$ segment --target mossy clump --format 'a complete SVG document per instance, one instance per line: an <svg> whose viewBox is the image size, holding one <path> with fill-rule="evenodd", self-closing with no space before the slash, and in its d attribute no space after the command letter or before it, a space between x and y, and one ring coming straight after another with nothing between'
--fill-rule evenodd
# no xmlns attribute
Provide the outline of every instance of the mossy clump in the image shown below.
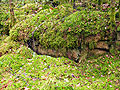
<svg viewBox="0 0 120 90"><path fill-rule="evenodd" d="M33 56L34 52L29 48L25 46L21 45L20 48L17 49L15 53L18 54L22 55L24 57L31 59Z"/></svg>
<svg viewBox="0 0 120 90"><path fill-rule="evenodd" d="M90 12L92 11L87 11L83 10L85 11L78 11L66 17L62 18L62 20L59 19L55 21L54 22L54 18L52 22L51 23L51 19L46 20L44 24L43 22L43 25L39 28L34 35L34 36L38 38L38 34L35 34L38 33L39 33L39 39L41 46L43 46L45 48L52 48L56 49L61 48L77 48L81 46L77 43L81 42L78 40L82 37L84 38L90 35L95 35L102 32L104 29L105 31L105 27L107 24L107 19L104 19L104 14L106 14L98 11Z"/></svg>
<svg viewBox="0 0 120 90"><path fill-rule="evenodd" d="M24 57L29 58L29 59L33 57L34 52L29 48L23 45L19 45L21 44L18 42L14 42L16 41L11 40L9 36L1 36L0 39L0 52L2 55L6 54L6 55L11 53L12 54L18 54Z"/></svg>
<svg viewBox="0 0 120 90"><path fill-rule="evenodd" d="M108 21L106 17L106 13L105 12L95 11L84 10L82 11L77 11L73 13L73 9L71 5L67 4L63 5L61 5L56 8L51 8L43 10L42 10L32 18L31 19L27 19L17 24L11 29L10 34L11 38L14 40L21 40L26 41L30 39L30 38L34 38L39 41L41 46L45 48L59 49L60 48L77 48L81 46L77 43L81 42L79 40L82 36L82 39L90 35L95 35L107 29L106 27L108 23Z"/></svg>
<svg viewBox="0 0 120 90"><path fill-rule="evenodd" d="M0 35L0 45L1 45L3 41L7 38L7 35Z"/></svg>
<svg viewBox="0 0 120 90"><path fill-rule="evenodd" d="M29 38L30 35L31 37L32 32L36 29L40 27L40 25L45 23L45 21L46 23L48 19L51 20L52 23L53 20L59 22L60 17L62 20L64 16L65 18L65 16L70 14L71 13L73 9L72 10L72 6L68 5L62 5L56 8L51 8L43 10L42 10L33 17L20 22L15 25L10 31L10 35L13 40L19 40L17 39L21 40L22 39L17 37L21 37L19 36L24 37L27 39ZM41 26L44 28L47 28L43 26ZM27 35L22 35L25 34Z"/></svg>
<svg viewBox="0 0 120 90"><path fill-rule="evenodd" d="M19 15L17 14L21 15L22 13L22 15L27 14L27 15L30 14L35 14L41 11L42 10L50 8L50 6L48 5L44 5L37 3L38 4L32 3L27 3L29 4L25 4L23 7L17 8L16 9L17 13L15 14ZM21 11L23 12L20 12Z"/></svg>
<svg viewBox="0 0 120 90"><path fill-rule="evenodd" d="M2 55L10 53L15 53L15 52L19 47L19 43L18 43L14 41L10 40L10 37L5 37L7 38L3 40L5 41L1 41L0 47L0 51L2 54Z"/></svg>
<svg viewBox="0 0 120 90"><path fill-rule="evenodd" d="M30 19L36 14L42 10L49 8L51 6L49 6L38 4L32 3L34 4L30 3L29 4L25 4L25 6L18 8L16 5L14 8L14 17L16 21L15 20L15 24L19 22L23 21L29 18ZM2 12L0 14L0 34L3 34L1 35L5 34L9 35L9 30L12 26L11 25L12 22L10 18L10 12L8 8L7 9L8 5L9 4L2 4L1 10Z"/></svg>

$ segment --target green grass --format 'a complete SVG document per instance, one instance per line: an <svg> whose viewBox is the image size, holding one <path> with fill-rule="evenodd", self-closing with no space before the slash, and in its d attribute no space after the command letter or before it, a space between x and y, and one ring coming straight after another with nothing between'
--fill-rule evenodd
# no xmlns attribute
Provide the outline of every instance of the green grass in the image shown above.
<svg viewBox="0 0 120 90"><path fill-rule="evenodd" d="M111 90L120 89L120 84L119 80L120 72L120 55L116 56L106 55L107 56L102 56L97 59L93 59L87 60L83 63L79 64L77 64L73 61L63 57L58 58L54 58L49 56L41 55L37 55L34 53L33 52L33 57L30 59L21 54L12 54L4 55L1 57L0 58L0 82L1 80L0 88L4 88L6 90L12 90L10 89L16 90L17 88L17 90L25 88L29 88L31 90L77 90ZM6 88L4 87L6 84Z"/></svg>

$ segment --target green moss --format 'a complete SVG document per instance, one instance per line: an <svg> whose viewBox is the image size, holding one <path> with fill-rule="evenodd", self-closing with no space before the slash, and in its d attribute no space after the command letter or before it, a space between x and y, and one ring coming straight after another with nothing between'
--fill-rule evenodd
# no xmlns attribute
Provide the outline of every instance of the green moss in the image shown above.
<svg viewBox="0 0 120 90"><path fill-rule="evenodd" d="M48 27L44 24L46 21L47 24L48 19L47 21L48 17L50 22L51 19L55 19L54 20L60 17L60 16L64 17L66 14L70 13L71 8L68 13L68 10L66 13L65 9L66 11L65 7L61 6L59 7L57 8L59 9L55 9L54 7L54 10L48 9L42 10L36 15L31 19L32 18L28 19L24 20L26 21L22 21L14 26L11 30L10 33L10 35L14 41L15 40L19 37L17 37L19 34L19 30L18 29L22 30L20 31L25 31L25 33L29 33L28 34L35 30L35 28L39 28L40 23L41 24L43 24L40 28L43 27L44 29ZM49 21L48 25L50 26L51 24ZM54 18L57 14L58 16L55 18ZM13 33L16 32L16 28L17 29L17 33ZM62 8L62 11L59 10ZM69 4L68 7L70 7ZM60 13L60 14L57 13L61 12Z"/></svg>
<svg viewBox="0 0 120 90"><path fill-rule="evenodd" d="M118 26L117 29L117 31L120 31L120 26Z"/></svg>
<svg viewBox="0 0 120 90"><path fill-rule="evenodd" d="M1 42L0 47L0 51L2 54L3 55L9 53L15 53L16 49L17 50L19 46L19 44L11 40L10 41L10 37L8 37L3 41Z"/></svg>
<svg viewBox="0 0 120 90"><path fill-rule="evenodd" d="M10 36L12 40L18 40L19 30L22 28L18 27L15 27L19 24L16 24L10 31Z"/></svg>
<svg viewBox="0 0 120 90"><path fill-rule="evenodd" d="M26 46L21 45L19 49L17 49L15 53L17 54L21 54L20 55L30 59L31 58L32 58L34 53L31 49L26 47Z"/></svg>
<svg viewBox="0 0 120 90"><path fill-rule="evenodd" d="M18 54L9 54L5 55L4 54L1 58L0 56L0 61L1 63L2 61L2 65L0 62L0 70L2 68L4 68L4 70L2 70L2 72L7 71L11 72L9 73L15 74L15 72L19 71L22 66L26 63L27 63L27 59L25 59L22 55Z"/></svg>
<svg viewBox="0 0 120 90"><path fill-rule="evenodd" d="M1 10L3 11L0 13L0 34L3 34L1 35L6 34L8 35L9 31L9 25L11 22L12 21L6 22L8 20L9 16L9 11L8 14L5 10Z"/></svg>
<svg viewBox="0 0 120 90"><path fill-rule="evenodd" d="M11 41L11 37L9 36L1 36L0 39L0 53L2 53L2 55L11 53L14 54L18 54L27 58L32 58L34 53L31 49L25 46L19 44L19 43L12 40Z"/></svg>
<svg viewBox="0 0 120 90"><path fill-rule="evenodd" d="M111 26L111 30L112 29L116 26L115 19L115 7L112 6L111 8L110 21L109 22Z"/></svg>
<svg viewBox="0 0 120 90"><path fill-rule="evenodd" d="M89 49L94 49L96 47L96 43L93 41L89 43Z"/></svg>
<svg viewBox="0 0 120 90"><path fill-rule="evenodd" d="M77 48L78 46L78 37L82 31L83 33L84 31L83 35L87 36L93 34L93 35L99 33L103 25L104 26L105 26L105 22L103 22L103 17L99 18L98 16L97 18L97 15L101 15L104 13L96 12L89 12L89 16L86 15L87 12L86 11L82 11L80 12L78 11L65 18L63 23L58 24L55 26L54 27L55 23L54 25L55 22L51 22L54 24L52 25L48 25L50 24L49 22L51 21L47 21L47 23L45 23L46 27L48 28L45 32L43 31L43 34L39 36L40 38L39 40L42 45L43 46L47 46L53 48L55 46L57 46L57 48L63 47L70 48ZM65 32L67 37L64 40ZM89 17L91 20L90 22L88 19ZM53 27L54 26L53 31L51 27L51 26ZM50 37L51 39L50 43L49 44ZM44 29L45 26L43 26L43 30ZM90 17L93 16L93 18ZM81 20L84 19L84 21ZM60 42L59 40L60 37ZM52 42L52 46L51 44Z"/></svg>
<svg viewBox="0 0 120 90"><path fill-rule="evenodd" d="M119 41L115 43L117 44L115 45L120 46L120 42Z"/></svg>
<svg viewBox="0 0 120 90"><path fill-rule="evenodd" d="M79 38L77 38L81 36L86 37L90 35L95 35L101 32L101 30L105 30L105 26L107 25L107 19L105 16L106 14L102 12L96 11L86 11L86 10L74 12L75 13L71 14L73 9L71 5L67 4L63 5L61 5L56 8L53 8L42 10L37 14L31 18L26 19L25 21L21 21L21 22L15 25L16 26L12 28L10 32L10 35L13 40L20 40L24 39L25 41L29 39L29 38L33 38L32 35L33 30L34 32L34 38L36 38L40 43L42 47L47 48L52 48L56 49L63 48L75 48L79 47L78 44ZM23 38L19 38L22 36L24 36Z"/></svg>
<svg viewBox="0 0 120 90"><path fill-rule="evenodd" d="M3 41L7 38L7 35L0 35L0 45L1 45Z"/></svg>

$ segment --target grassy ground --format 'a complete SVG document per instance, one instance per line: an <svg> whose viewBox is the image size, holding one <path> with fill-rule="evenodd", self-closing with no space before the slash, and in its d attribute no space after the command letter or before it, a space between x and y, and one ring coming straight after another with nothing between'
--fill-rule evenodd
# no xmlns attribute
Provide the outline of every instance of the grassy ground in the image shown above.
<svg viewBox="0 0 120 90"><path fill-rule="evenodd" d="M96 59L88 59L83 63L78 64L73 61L63 57L55 58L49 56L43 55L38 55L33 52L28 48L22 45L18 47L17 45L13 45L11 49L12 50L13 48L13 51L7 53L1 57L0 58L0 90L119 90L120 88L120 55L105 55L100 57ZM5 43L10 45L9 42L4 42L6 41L5 36L4 38L0 38L5 41L1 44Z"/></svg>
<svg viewBox="0 0 120 90"><path fill-rule="evenodd" d="M78 64L71 60L67 58L62 57L56 58L44 55L38 55L35 53L29 48L17 42L10 40L10 37L6 36L1 36L1 33L0 36L0 90L119 90L120 88L120 55L111 55L107 54L103 56L98 57L97 59L93 58L85 60L83 64L83 62ZM15 15L17 19L16 22L23 21L34 16L33 12L37 10L36 9L34 5L28 7L20 8L20 11L16 9L15 11ZM37 16L38 16L44 13L43 18L46 14L48 15L50 19L44 18L49 21L50 22L52 21L50 20L57 21L54 19L59 18L63 15L64 16L63 10L60 10L60 14L57 14L58 12L57 10L56 13L59 17L54 17L53 20L50 14L45 12L45 10L49 10L54 16L54 13L50 11L54 8L46 9L50 7L44 6L43 11L40 5L39 7L36 8L40 8L41 12L36 16L32 19L29 21L34 22L32 20L38 21ZM7 14L5 14L9 12L0 15L2 16L6 15L5 20L9 19L8 18ZM20 27L24 30L28 30L28 28ZM34 11L29 11L29 10L32 6L33 10ZM70 25L74 28L74 23ZM69 17L67 21L65 18L66 22L72 17ZM28 25L27 21L24 26ZM36 25L33 23L31 23L32 26ZM76 19L72 18L73 22ZM69 21L69 26L71 22L72 21ZM41 19L40 22L44 22ZM28 15L25 14L28 12ZM82 24L85 25L85 22ZM64 26L64 23L61 24ZM99 21L99 17L98 20L96 21ZM63 5L62 8L64 8ZM77 23L76 26L78 25ZM16 32L16 27L15 30Z"/></svg>

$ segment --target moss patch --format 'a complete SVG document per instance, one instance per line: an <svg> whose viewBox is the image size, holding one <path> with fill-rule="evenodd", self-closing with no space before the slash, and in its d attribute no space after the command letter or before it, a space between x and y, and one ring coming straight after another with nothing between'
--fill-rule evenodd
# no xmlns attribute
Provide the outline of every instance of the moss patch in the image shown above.
<svg viewBox="0 0 120 90"><path fill-rule="evenodd" d="M9 53L15 53L15 52L19 46L19 44L18 43L11 40L10 41L10 37L8 37L3 41L1 42L0 47L0 51L2 54L3 55Z"/></svg>
<svg viewBox="0 0 120 90"><path fill-rule="evenodd" d="M84 38L90 35L95 35L101 32L107 28L104 27L108 24L107 23L106 13L98 11L89 11L85 10L81 11L78 11L72 14L71 15L73 8L72 10L72 6L68 5L62 5L56 8L51 8L43 10L42 10L32 18L30 20L30 18L17 24L11 29L10 34L13 40L21 40L25 39L25 41L28 40L33 37L39 41L42 47L47 48L56 48L54 49L63 48L75 48L79 47L78 42L79 44L79 38L82 37ZM33 32L34 30L34 36L32 37Z"/></svg>

